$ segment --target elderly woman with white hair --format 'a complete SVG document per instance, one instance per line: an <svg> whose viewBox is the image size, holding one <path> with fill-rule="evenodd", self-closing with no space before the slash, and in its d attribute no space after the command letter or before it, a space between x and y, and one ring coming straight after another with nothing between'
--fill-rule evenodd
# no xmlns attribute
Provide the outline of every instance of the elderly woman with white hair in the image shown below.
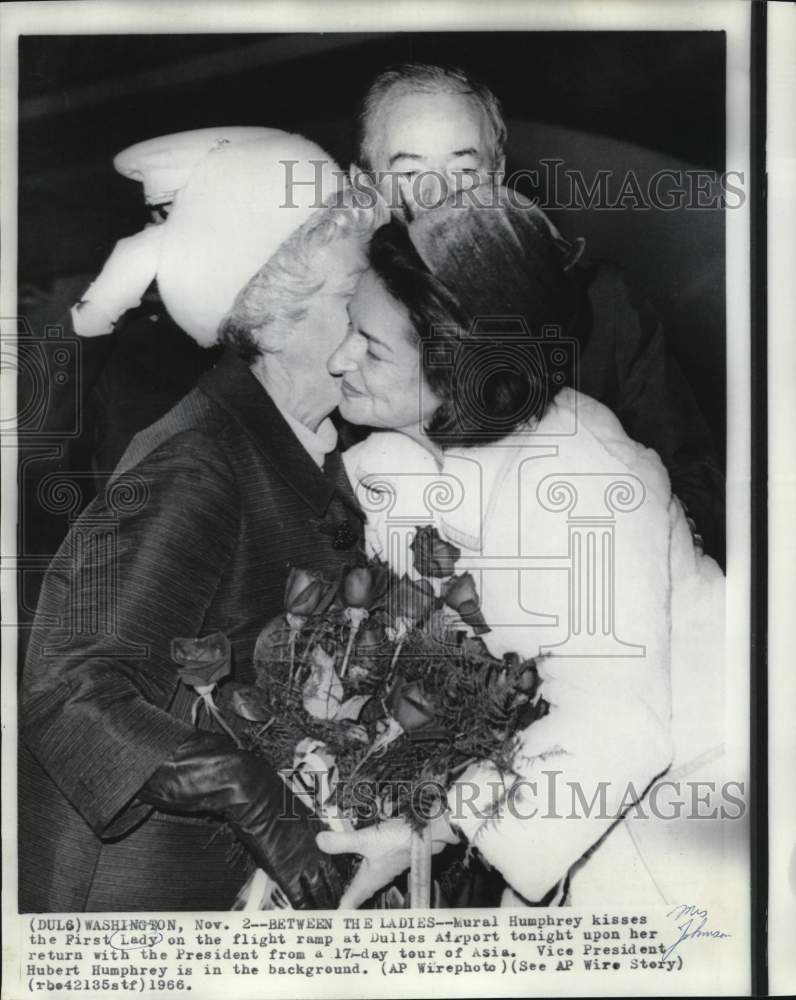
<svg viewBox="0 0 796 1000"><path fill-rule="evenodd" d="M264 622L280 611L290 566L305 563L332 575L351 558L361 534L360 515L336 452L336 432L328 417L338 403L339 381L327 372L326 359L347 331L347 302L364 262L364 248L378 220L376 213L332 201L339 175L325 152L301 137L276 131L266 138L213 150L179 193L163 231L157 282L173 318L203 344L212 344L223 321L224 356L177 406L133 440L103 494L78 519L46 575L21 686L20 841L20 907L25 911L229 910L246 873L243 858L230 861L225 825L296 908L336 906L341 890L335 866L314 844L318 821L290 797L277 773L236 744L204 716L198 729L191 723L195 692L183 685L171 654L173 639L223 633L230 639L233 679L251 682L253 645ZM318 189L301 188L286 200L285 159L318 175L314 163L321 160L324 207L317 208ZM93 525L114 522L116 546L82 546ZM137 495L120 506L118 492L129 487ZM257 277L233 304L236 293L256 271ZM115 612L105 621L95 621L112 602ZM98 591L98 581L110 581L111 593Z"/></svg>

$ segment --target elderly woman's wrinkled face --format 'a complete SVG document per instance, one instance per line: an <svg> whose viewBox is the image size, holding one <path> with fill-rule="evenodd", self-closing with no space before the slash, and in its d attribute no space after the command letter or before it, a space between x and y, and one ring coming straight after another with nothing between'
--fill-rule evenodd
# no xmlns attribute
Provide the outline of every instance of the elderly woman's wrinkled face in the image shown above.
<svg viewBox="0 0 796 1000"><path fill-rule="evenodd" d="M347 308L357 282L366 265L365 250L360 241L352 238L334 241L313 262L317 278L324 278L323 288L312 297L305 316L291 330L279 355L282 366L289 374L291 383L289 390L292 414L311 426L334 409L340 401L340 381L330 374L326 362L331 351L340 344L348 328L349 321Z"/></svg>
<svg viewBox="0 0 796 1000"><path fill-rule="evenodd" d="M348 421L377 428L399 430L419 439L423 437L423 429L441 402L428 386L422 374L420 348L406 308L391 295L372 270L367 270L361 278L348 308L350 323L348 335L329 360L329 372L341 377L341 414Z"/></svg>

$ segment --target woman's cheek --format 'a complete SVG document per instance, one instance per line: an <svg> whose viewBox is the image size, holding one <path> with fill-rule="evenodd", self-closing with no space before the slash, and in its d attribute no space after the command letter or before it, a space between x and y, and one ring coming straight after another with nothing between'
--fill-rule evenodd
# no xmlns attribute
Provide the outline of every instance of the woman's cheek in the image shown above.
<svg viewBox="0 0 796 1000"><path fill-rule="evenodd" d="M365 380L365 385L373 415L381 421L388 420L391 415L393 398L398 388L397 383L389 384L389 380L378 374L371 374L371 377ZM385 426L390 426L389 421Z"/></svg>
<svg viewBox="0 0 796 1000"><path fill-rule="evenodd" d="M371 401L365 397L356 397L351 399L343 398L339 406L340 412L343 418L354 424L367 424L371 422Z"/></svg>

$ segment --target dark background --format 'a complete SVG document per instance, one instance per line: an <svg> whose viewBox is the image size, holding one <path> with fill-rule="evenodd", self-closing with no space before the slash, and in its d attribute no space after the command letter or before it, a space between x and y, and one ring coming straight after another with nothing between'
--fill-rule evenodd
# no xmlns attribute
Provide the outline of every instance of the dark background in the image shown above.
<svg viewBox="0 0 796 1000"><path fill-rule="evenodd" d="M390 63L412 60L459 64L491 86L503 102L509 128L508 169L537 168L539 159L563 158L568 169L582 169L588 182L599 168L613 170L617 178L634 169L643 180L659 169L724 169L725 125L725 36L718 32L498 32L410 34L27 36L20 39L20 305L36 331L46 320L56 320L100 267L118 237L139 230L145 221L140 186L115 174L110 161L124 146L160 134L213 125L266 125L306 133L346 165L355 155L355 111L370 80ZM725 428L724 225L720 210L635 210L549 212L565 236L586 236L589 254L622 262L638 292L653 299L665 322L669 343L684 369L723 451Z"/></svg>

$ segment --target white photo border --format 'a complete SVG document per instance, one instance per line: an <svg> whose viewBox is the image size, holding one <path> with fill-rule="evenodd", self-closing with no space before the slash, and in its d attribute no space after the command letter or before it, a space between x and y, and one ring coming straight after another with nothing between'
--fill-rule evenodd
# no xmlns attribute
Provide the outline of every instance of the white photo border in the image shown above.
<svg viewBox="0 0 796 1000"><path fill-rule="evenodd" d="M299 0L263 4L197 1L189 5L163 0L120 2L24 3L5 6L0 13L2 78L2 257L0 317L16 317L17 135L17 42L20 34L187 33L335 31L534 30L722 30L727 38L727 123L726 168L750 175L750 9L748 4L723 0L600 3L589 0L471 3L463 0L385 4ZM736 734L737 740L727 748L738 774L749 776L749 672L751 581L750 434L750 219L748 199L743 207L726 213L727 453L727 540L728 602L726 732ZM2 629L4 669L2 673L3 923L6 929L3 961L7 972L14 970L15 943L26 930L16 912L16 670L16 639L11 629ZM3 448L3 561L13 560L16 529L16 456L14 448ZM2 420L13 418L16 402L15 370L9 366L2 373ZM4 606L15 607L14 573L2 573ZM327 981L317 984L317 996L347 995ZM29 995L5 975L4 997ZM506 983L490 984L482 995L505 995ZM397 993L385 987L378 995L410 995L405 979ZM609 982L598 981L589 991L601 996ZM736 983L734 991L745 992L744 983ZM749 943L737 940L734 947L742 949ZM625 992L617 982L617 996Z"/></svg>

